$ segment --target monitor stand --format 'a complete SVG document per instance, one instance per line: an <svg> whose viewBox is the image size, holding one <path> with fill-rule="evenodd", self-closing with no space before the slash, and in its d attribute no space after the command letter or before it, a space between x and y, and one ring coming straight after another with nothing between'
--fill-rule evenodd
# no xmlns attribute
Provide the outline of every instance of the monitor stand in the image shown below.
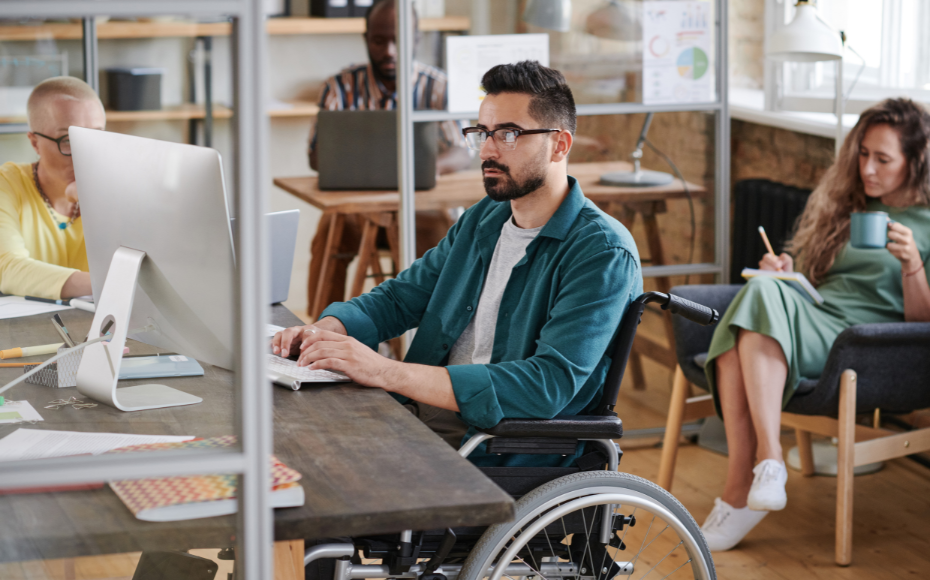
<svg viewBox="0 0 930 580"><path fill-rule="evenodd" d="M120 246L115 252L96 309L88 340L102 336L107 325L112 338L109 342L99 342L88 346L84 349L77 375L77 389L81 394L124 411L135 411L201 403L203 399L161 384L148 384L116 389L124 348L127 337L135 291L141 265L146 256L144 252Z"/></svg>

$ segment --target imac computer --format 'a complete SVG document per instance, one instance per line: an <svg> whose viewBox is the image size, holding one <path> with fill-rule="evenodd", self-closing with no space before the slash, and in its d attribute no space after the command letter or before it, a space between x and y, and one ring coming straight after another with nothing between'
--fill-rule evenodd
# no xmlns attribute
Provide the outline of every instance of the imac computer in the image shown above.
<svg viewBox="0 0 930 580"><path fill-rule="evenodd" d="M158 383L116 389L124 345L127 337L192 357L218 367L233 369L236 271L221 159L216 150L71 126L69 130L96 311L88 338L95 338L111 332L112 340L89 345L84 351L77 376L77 388L81 394L126 411L194 404L202 399Z"/></svg>

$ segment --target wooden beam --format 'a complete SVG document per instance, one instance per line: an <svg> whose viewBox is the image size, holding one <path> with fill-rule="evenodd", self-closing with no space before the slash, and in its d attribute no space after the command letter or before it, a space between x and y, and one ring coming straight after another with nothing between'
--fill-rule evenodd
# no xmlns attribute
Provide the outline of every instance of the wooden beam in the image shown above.
<svg viewBox="0 0 930 580"><path fill-rule="evenodd" d="M108 21L99 23L97 30L98 39L118 39L174 37L227 36L231 35L231 24L224 22L215 23L144 21ZM364 18L285 17L268 19L267 32L272 35L363 34L365 29ZM82 25L75 23L48 23L39 25L0 26L0 41L31 41L51 39L62 40L82 39ZM425 18L420 21L420 31L466 31L470 29L470 18L463 16L450 16L441 18Z"/></svg>
<svg viewBox="0 0 930 580"><path fill-rule="evenodd" d="M667 347L661 345L643 335L637 335L633 345L633 351L649 358L667 367L674 369L678 363L677 358L674 351Z"/></svg>
<svg viewBox="0 0 930 580"><path fill-rule="evenodd" d="M707 394L688 398L684 409L683 420L688 421L714 416L717 412L714 404L712 395Z"/></svg>
<svg viewBox="0 0 930 580"><path fill-rule="evenodd" d="M855 448L855 466L863 465L895 458L930 450L930 427L920 430L906 432L874 439L867 441L856 443Z"/></svg>

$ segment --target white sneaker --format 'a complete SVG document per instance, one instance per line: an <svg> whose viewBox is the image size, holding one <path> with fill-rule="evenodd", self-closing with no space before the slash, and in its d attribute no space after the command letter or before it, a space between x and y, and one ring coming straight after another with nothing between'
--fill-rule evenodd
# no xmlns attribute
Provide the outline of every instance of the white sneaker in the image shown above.
<svg viewBox="0 0 930 580"><path fill-rule="evenodd" d="M701 528L709 549L713 552L730 550L734 547L766 516L768 512L753 511L746 507L739 509L733 507L719 497L715 500L715 507L705 521Z"/></svg>
<svg viewBox="0 0 930 580"><path fill-rule="evenodd" d="M747 500L748 507L753 510L762 511L778 511L784 509L787 499L785 488L787 477L787 470L784 462L771 459L765 459L752 470L755 475Z"/></svg>

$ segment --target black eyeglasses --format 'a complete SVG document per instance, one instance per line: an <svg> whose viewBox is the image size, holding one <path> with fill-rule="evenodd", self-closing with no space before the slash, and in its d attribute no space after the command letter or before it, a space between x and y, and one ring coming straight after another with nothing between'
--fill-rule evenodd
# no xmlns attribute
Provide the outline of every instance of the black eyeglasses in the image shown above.
<svg viewBox="0 0 930 580"><path fill-rule="evenodd" d="M508 128L503 128L491 131L477 127L470 127L462 130L468 147L473 150L480 151L489 136L493 138L496 144L500 149L507 150L515 150L518 137L522 135L540 134L562 131L559 129L527 129L527 130Z"/></svg>
<svg viewBox="0 0 930 580"><path fill-rule="evenodd" d="M47 139L56 143L58 149L61 154L67 156L71 156L71 151L70 140L69 135L65 135L56 139L37 132L33 132L34 134Z"/></svg>

